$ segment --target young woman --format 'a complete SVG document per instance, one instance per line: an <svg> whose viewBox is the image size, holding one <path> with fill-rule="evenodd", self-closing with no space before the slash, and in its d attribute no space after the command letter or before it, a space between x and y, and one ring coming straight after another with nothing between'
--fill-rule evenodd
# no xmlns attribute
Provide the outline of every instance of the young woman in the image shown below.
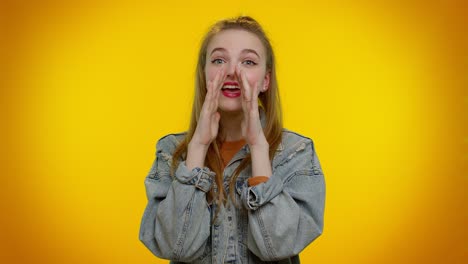
<svg viewBox="0 0 468 264"><path fill-rule="evenodd" d="M325 185L323 173L311 139L283 128L278 88L276 77L274 54L270 43L261 26L251 17L243 16L217 22L206 35L200 49L197 67L195 94L190 127L187 132L167 135L160 139L156 146L156 157L150 171L145 179L145 184L148 201L141 223L139 238L152 253L161 258L170 259L172 263L267 263L299 263L299 253L322 233L325 196Z"/></svg>

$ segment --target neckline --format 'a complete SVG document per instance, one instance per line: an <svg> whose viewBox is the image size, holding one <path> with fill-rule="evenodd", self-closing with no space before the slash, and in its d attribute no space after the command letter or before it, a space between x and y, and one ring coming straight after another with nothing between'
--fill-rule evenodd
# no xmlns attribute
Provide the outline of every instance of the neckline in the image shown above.
<svg viewBox="0 0 468 264"><path fill-rule="evenodd" d="M222 144L221 148L229 150L236 149L238 149L245 145L246 142L245 139L239 139L241 140L231 141L224 141Z"/></svg>

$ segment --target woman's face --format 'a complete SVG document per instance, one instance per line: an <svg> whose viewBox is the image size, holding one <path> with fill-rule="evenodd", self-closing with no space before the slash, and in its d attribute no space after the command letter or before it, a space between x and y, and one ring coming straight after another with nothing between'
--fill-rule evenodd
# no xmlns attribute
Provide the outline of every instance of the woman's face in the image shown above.
<svg viewBox="0 0 468 264"><path fill-rule="evenodd" d="M221 111L228 112L242 111L242 101L241 90L233 89L227 89L227 87L240 87L242 80L236 73L236 66L240 68L245 74L252 90L256 82L259 82L258 91L267 91L269 84L270 74L266 72L266 54L264 46L258 37L254 34L244 30L234 29L220 31L216 36L214 36L208 45L207 50L205 70L205 77L207 82L214 79L218 71L223 67L226 76L223 84L223 88L220 93L218 106Z"/></svg>

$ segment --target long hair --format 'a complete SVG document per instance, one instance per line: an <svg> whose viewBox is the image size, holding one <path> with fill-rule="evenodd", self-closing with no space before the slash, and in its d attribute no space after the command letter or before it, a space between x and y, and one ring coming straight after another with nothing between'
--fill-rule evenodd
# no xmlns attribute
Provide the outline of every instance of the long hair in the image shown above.
<svg viewBox="0 0 468 264"><path fill-rule="evenodd" d="M188 145L194 134L207 91L207 85L205 77L205 69L207 50L208 45L214 36L223 30L232 29L238 29L245 30L254 34L260 39L266 51L266 71L270 73L270 78L269 89L259 95L259 106L264 109L266 121L263 130L266 138L269 144L269 157L271 161L273 160L276 150L281 141L283 125L282 120L282 113L276 76L275 59L274 53L270 42L264 31L258 22L249 16L238 16L240 17L222 20L214 24L206 34L201 44L198 57L198 62L196 68L195 92L192 110L190 126L185 138L177 147L173 155L171 174L173 177L181 158L185 160L187 153ZM226 204L227 200L227 195L224 189L223 168L220 152L220 145L224 141L220 132L210 145L205 158L205 165L216 173L215 181L211 189L207 194L207 198L217 205L215 220L221 204ZM234 204L235 201L234 193L236 180L242 170L251 164L251 156L249 153L243 160L233 173L229 185L229 193ZM221 123L218 130L222 131Z"/></svg>

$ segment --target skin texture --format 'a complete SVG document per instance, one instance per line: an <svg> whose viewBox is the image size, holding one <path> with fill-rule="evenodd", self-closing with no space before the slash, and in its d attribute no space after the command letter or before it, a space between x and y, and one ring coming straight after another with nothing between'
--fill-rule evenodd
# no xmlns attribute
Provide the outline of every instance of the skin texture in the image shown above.
<svg viewBox="0 0 468 264"><path fill-rule="evenodd" d="M268 156L269 147L261 125L258 108L258 94L267 90L269 85L270 75L266 68L265 49L258 37L252 33L243 30L232 29L222 31L213 38L207 48L207 56L205 70L205 75L207 82L207 92L195 133L188 147L187 165L190 169L203 166L206 153L210 144L216 138L220 122L226 134L226 141L232 141L244 139L251 149L253 175L263 175L269 177L271 173L271 166ZM224 82L238 82L241 90L241 96L236 98L230 98L223 95L221 91Z"/></svg>

